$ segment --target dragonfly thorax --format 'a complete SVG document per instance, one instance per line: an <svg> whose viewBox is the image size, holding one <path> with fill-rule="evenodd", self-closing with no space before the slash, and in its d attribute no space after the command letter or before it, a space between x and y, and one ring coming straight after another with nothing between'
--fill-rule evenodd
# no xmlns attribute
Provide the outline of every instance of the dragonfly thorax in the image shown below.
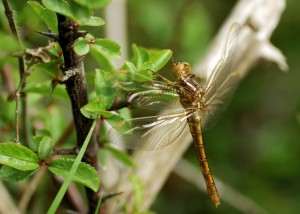
<svg viewBox="0 0 300 214"><path fill-rule="evenodd" d="M191 70L191 67L189 63L185 62L175 62L174 64L173 62L172 72L174 76L178 79L181 79L185 74L189 74Z"/></svg>

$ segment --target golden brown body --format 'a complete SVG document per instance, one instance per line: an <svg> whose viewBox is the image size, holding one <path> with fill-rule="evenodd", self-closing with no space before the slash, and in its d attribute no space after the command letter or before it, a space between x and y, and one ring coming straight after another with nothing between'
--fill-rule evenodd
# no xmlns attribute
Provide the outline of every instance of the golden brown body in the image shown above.
<svg viewBox="0 0 300 214"><path fill-rule="evenodd" d="M177 79L175 85L180 96L180 101L183 107L188 110L192 114L187 119L192 137L193 137L194 145L197 155L199 164L206 184L208 193L216 207L221 204L218 195L217 189L213 178L209 168L208 162L206 156L203 142L202 138L201 117L201 112L204 112L206 107L204 102L202 102L202 97L204 94L204 89L200 85L195 79L194 75L190 74L191 67L188 63L184 62L173 63L173 72Z"/></svg>

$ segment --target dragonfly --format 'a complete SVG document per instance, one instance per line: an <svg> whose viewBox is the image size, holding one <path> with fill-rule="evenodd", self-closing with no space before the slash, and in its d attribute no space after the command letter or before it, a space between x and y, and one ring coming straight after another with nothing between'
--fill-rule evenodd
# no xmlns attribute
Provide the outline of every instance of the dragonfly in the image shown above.
<svg viewBox="0 0 300 214"><path fill-rule="evenodd" d="M125 139L125 145L129 148L147 150L156 150L164 148L174 142L188 124L193 140L200 167L207 187L207 191L212 201L216 207L220 205L220 201L215 183L209 167L204 147L202 136L202 129L214 119L219 111L224 108L225 103L231 96L240 79L237 72L232 70L232 63L237 48L238 38L238 34L240 30L240 25L235 22L230 28L225 44L222 50L220 59L213 69L206 84L202 86L195 75L191 73L191 65L186 62L174 62L171 70L177 80L172 81L158 74L159 80L150 81L146 90L133 93L128 99L129 102L141 101L145 107L150 106L154 103L160 103L160 97L166 95L173 96L175 101L172 101L172 112L159 115L135 118L131 120L132 128L121 134ZM119 138L115 136L115 142L120 142Z"/></svg>

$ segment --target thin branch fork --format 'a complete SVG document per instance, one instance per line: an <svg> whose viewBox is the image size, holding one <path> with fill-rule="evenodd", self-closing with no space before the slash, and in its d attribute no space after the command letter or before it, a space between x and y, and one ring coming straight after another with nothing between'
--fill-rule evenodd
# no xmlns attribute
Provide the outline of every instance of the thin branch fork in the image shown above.
<svg viewBox="0 0 300 214"><path fill-rule="evenodd" d="M206 54L194 67L193 72L201 77L208 78L213 68L221 57L221 50L230 26L234 22L238 22L242 27L239 40L239 46L237 52L237 57L233 63L233 70L237 71L240 77L244 78L250 70L259 60L266 60L277 64L282 70L287 70L288 66L282 53L277 48L273 46L269 40L271 35L278 23L281 15L285 7L285 0L240 0L236 5L212 42ZM136 169L128 169L122 174L116 187L112 187L109 191L116 192L123 191L124 193L117 204L125 204L130 209L134 207L134 194L128 175L133 174L137 175L141 181L145 191L145 195L141 210L147 210L162 187L168 176L181 158L184 153L190 145L192 141L191 135L187 128L180 136L176 145L172 144L163 150L152 152L135 151L133 158L137 165ZM115 213L118 209L118 205L114 202L110 201L110 213ZM226 197L224 193L221 198ZM218 187L218 182L215 183Z"/></svg>

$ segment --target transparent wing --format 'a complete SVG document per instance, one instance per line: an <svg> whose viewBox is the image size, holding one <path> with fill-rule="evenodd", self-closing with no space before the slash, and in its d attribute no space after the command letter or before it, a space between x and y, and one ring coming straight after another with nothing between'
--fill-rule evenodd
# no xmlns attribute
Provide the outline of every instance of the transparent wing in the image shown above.
<svg viewBox="0 0 300 214"><path fill-rule="evenodd" d="M225 80L222 85L218 89L215 94L211 96L208 100L206 100L205 104L207 108L203 113L203 115L201 121L202 126L204 130L206 130L213 126L220 113L224 110L230 99L240 79L237 72L232 72Z"/></svg>
<svg viewBox="0 0 300 214"><path fill-rule="evenodd" d="M223 110L230 99L240 79L238 73L232 70L232 63L236 51L238 40L238 34L240 30L240 26L235 22L231 27L230 31L223 49L221 58L214 69L207 83L205 90L204 99L204 103L207 107L203 115L201 123L204 129L208 129L213 125L221 111Z"/></svg>
<svg viewBox="0 0 300 214"><path fill-rule="evenodd" d="M151 150L156 150L161 149L174 142L182 132L186 126L187 123L186 120L193 112L188 110L182 110L168 114L156 116L142 117L133 119L128 122L132 123L132 128L129 130L122 133L117 133L111 128L108 132L108 139L110 139L112 143L118 145L132 149Z"/></svg>
<svg viewBox="0 0 300 214"><path fill-rule="evenodd" d="M225 45L222 51L221 58L218 62L213 70L213 71L208 79L205 89L206 93L206 99L210 99L216 92L220 90L220 87L224 87L224 83L226 80L231 74L232 70L231 71L232 63L237 47L238 40L238 36L240 29L240 25L236 23L234 23L231 27L227 39L226 37Z"/></svg>
<svg viewBox="0 0 300 214"><path fill-rule="evenodd" d="M133 93L128 97L127 101L132 105L135 107L139 108L155 110L160 110L164 107L168 105L171 109L177 108L182 106L177 104L176 105L176 100L179 100L179 96L177 92L176 93L176 88L175 86L164 82L153 80L148 82L140 84L139 88Z"/></svg>

